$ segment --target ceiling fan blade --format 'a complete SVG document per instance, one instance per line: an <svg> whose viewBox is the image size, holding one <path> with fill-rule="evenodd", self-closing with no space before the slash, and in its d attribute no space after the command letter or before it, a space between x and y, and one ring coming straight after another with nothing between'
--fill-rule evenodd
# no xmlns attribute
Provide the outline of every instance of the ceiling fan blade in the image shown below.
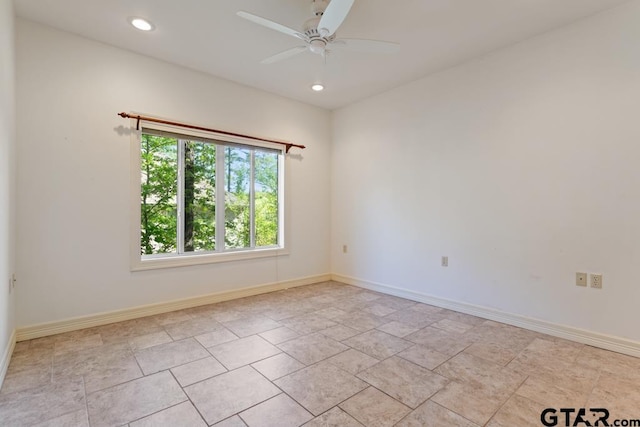
<svg viewBox="0 0 640 427"><path fill-rule="evenodd" d="M269 64L284 60L291 57L303 52L303 51L307 50L307 46L298 46L291 49L286 50L277 54L267 58L261 61L262 64Z"/></svg>
<svg viewBox="0 0 640 427"><path fill-rule="evenodd" d="M238 11L237 15L243 18L255 23L276 31L307 41L307 37L303 34L295 30L275 22L244 11Z"/></svg>
<svg viewBox="0 0 640 427"><path fill-rule="evenodd" d="M331 1L324 12L318 24L318 31L322 37L327 37L333 34L343 22L350 10L355 0L331 0Z"/></svg>
<svg viewBox="0 0 640 427"><path fill-rule="evenodd" d="M385 53L387 54L399 51L400 45L396 43L383 41L360 39L338 39L331 42L330 47L335 48L364 52L375 53Z"/></svg>

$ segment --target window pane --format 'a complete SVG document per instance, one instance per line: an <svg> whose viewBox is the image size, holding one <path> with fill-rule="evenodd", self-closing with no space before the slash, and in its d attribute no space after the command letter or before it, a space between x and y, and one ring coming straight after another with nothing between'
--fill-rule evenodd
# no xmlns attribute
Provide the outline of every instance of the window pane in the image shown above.
<svg viewBox="0 0 640 427"><path fill-rule="evenodd" d="M241 148L225 147L225 247L229 249L250 247L250 150Z"/></svg>
<svg viewBox="0 0 640 427"><path fill-rule="evenodd" d="M176 204L177 188L177 139L142 134L141 143L141 254L148 254L175 253L177 249L177 208Z"/></svg>
<svg viewBox="0 0 640 427"><path fill-rule="evenodd" d="M215 186L216 146L212 144L185 141L184 176L184 252L201 251L215 251Z"/></svg>
<svg viewBox="0 0 640 427"><path fill-rule="evenodd" d="M256 234L255 239L255 243L257 247L278 245L278 153L255 151L255 157L255 230Z"/></svg>

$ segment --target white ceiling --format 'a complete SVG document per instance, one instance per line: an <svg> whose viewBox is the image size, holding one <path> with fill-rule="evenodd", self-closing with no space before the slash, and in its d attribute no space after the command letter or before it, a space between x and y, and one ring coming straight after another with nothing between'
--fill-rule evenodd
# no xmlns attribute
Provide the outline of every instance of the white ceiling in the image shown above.
<svg viewBox="0 0 640 427"><path fill-rule="evenodd" d="M307 52L282 62L269 65L260 64L261 59L300 44L295 38L259 26L235 16L237 10L244 10L299 30L305 20L311 17L309 0L15 0L17 14L22 17L126 49L181 65L307 103L330 109L337 108L500 48L520 41L622 3L626 0L357 0L338 32L338 37L384 40L401 43L401 52L389 55L341 51L332 52L325 63L320 56ZM130 26L126 20L131 16L145 17L157 26L153 32L143 33ZM317 81L324 82L326 90L320 93L311 92L310 85Z"/></svg>

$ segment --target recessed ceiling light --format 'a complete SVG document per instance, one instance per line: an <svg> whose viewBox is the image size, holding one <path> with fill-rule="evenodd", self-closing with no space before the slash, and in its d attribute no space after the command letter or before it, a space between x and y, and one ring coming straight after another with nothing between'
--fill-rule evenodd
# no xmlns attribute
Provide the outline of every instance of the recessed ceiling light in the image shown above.
<svg viewBox="0 0 640 427"><path fill-rule="evenodd" d="M135 18L130 18L129 21L134 27L142 31L150 31L154 29L154 26L148 21L142 18L133 17Z"/></svg>
<svg viewBox="0 0 640 427"><path fill-rule="evenodd" d="M325 87L321 84L317 83L315 85L314 83L311 87L312 90L318 92L323 90L324 88Z"/></svg>

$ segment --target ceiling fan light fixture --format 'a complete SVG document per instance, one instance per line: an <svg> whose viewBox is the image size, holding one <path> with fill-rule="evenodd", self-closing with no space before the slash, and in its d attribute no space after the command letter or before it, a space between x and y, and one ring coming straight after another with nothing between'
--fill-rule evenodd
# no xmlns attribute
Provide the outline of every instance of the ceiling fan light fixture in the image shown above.
<svg viewBox="0 0 640 427"><path fill-rule="evenodd" d="M324 86L323 85L319 83L316 83L311 86L311 89L316 92L320 92L320 91L324 90Z"/></svg>
<svg viewBox="0 0 640 427"><path fill-rule="evenodd" d="M145 19L137 17L131 17L133 18L129 18L129 23L137 29L143 31L151 31L155 28L153 24L149 21Z"/></svg>
<svg viewBox="0 0 640 427"><path fill-rule="evenodd" d="M327 44L324 40L320 39L315 39L310 41L309 46L310 50L314 53L322 55L324 52Z"/></svg>

